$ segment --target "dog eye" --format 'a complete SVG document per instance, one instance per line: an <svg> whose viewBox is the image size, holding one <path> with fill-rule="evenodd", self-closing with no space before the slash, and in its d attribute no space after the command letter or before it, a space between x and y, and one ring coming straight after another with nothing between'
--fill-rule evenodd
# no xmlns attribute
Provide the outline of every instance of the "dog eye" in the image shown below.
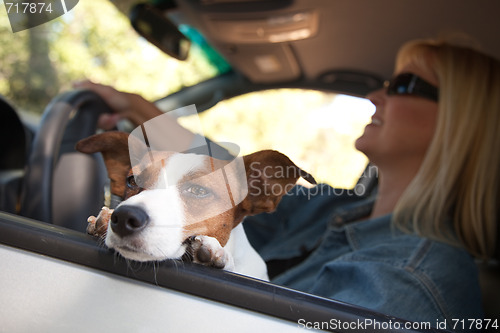
<svg viewBox="0 0 500 333"><path fill-rule="evenodd" d="M132 174L131 176L127 177L126 181L127 187L131 188L132 189L136 189L138 186L135 180L135 178Z"/></svg>
<svg viewBox="0 0 500 333"><path fill-rule="evenodd" d="M204 187L197 185L191 185L185 189L185 192L196 197L203 198L207 197L212 194L211 193L209 190Z"/></svg>

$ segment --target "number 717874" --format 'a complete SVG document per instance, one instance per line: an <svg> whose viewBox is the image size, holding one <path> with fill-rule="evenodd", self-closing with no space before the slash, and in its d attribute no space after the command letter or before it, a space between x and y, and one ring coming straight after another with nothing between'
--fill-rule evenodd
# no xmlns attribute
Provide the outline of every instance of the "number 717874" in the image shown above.
<svg viewBox="0 0 500 333"><path fill-rule="evenodd" d="M5 2L6 8L8 14L12 13L19 14L34 14L38 13L47 12L52 13L53 11L51 3L40 2L34 3L36 2L23 2L21 3Z"/></svg>

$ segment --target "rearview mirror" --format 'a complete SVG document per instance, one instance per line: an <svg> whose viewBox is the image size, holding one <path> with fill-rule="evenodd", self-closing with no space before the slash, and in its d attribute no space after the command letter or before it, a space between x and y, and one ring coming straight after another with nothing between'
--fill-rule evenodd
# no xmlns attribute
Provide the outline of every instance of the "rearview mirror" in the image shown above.
<svg viewBox="0 0 500 333"><path fill-rule="evenodd" d="M130 20L133 27L140 35L167 54L179 60L184 60L187 58L191 44L188 38L181 33L175 24L174 25L164 12L154 6L147 4L138 4L131 9L130 16Z"/></svg>

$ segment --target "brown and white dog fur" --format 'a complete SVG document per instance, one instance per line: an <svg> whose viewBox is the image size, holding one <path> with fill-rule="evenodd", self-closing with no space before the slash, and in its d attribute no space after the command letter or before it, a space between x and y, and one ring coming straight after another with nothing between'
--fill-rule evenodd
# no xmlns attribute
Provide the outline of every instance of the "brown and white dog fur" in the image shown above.
<svg viewBox="0 0 500 333"><path fill-rule="evenodd" d="M282 196L302 177L314 184L312 176L300 169L286 156L276 151L264 150L243 157L248 188L248 194L229 207L221 209L219 199L227 196L228 188L227 179L231 178L232 168L227 167L228 162L201 155L166 152L152 152L138 165L132 168L129 157L128 134L121 132L104 132L77 142L77 150L84 153L102 153L111 183L111 193L124 199L115 210L104 208L97 217L89 217L88 233L104 238L106 246L114 249L125 258L138 261L157 261L182 258L188 252L195 262L266 280L267 272L265 263L249 243L241 223L245 216L274 211ZM210 175L221 168L225 168L226 182ZM139 186L135 181L134 175L139 175L143 181ZM161 178L163 174L168 174L168 187Z"/></svg>

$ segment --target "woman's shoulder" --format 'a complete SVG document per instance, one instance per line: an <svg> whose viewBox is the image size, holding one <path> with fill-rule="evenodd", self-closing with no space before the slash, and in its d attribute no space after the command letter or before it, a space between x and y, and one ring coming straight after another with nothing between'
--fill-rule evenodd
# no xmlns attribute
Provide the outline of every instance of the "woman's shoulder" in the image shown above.
<svg viewBox="0 0 500 333"><path fill-rule="evenodd" d="M447 320L470 318L482 318L483 314L481 302L481 293L479 285L478 269L473 257L464 249L460 247L424 238L413 236L402 237L400 239L416 246L407 252L403 262L401 268L435 304Z"/></svg>
<svg viewBox="0 0 500 333"><path fill-rule="evenodd" d="M364 237L358 236L363 233L351 233L361 238L350 241L357 242L358 248L349 255L349 260L361 261L382 267L379 271L388 273L386 277L392 280L399 275L398 281L405 281L403 291L408 296L413 292L428 300L434 309L449 321L462 318L482 318L481 297L477 267L473 257L463 248L417 236L400 232L391 227L381 228L376 228L368 222L365 226L359 226L366 232ZM371 233L371 238L367 237Z"/></svg>
<svg viewBox="0 0 500 333"><path fill-rule="evenodd" d="M478 319L483 317L478 269L473 257L463 248L440 242L427 239L422 239L419 245L404 267L405 271L412 275L421 286L434 300L442 310L448 320L459 319Z"/></svg>
<svg viewBox="0 0 500 333"><path fill-rule="evenodd" d="M456 290L464 294L463 286L471 286L468 291L472 294L479 294L478 270L474 259L464 248L418 236L404 233L390 227L381 231L371 230L371 240L366 232L363 238L357 238L358 250L352 251L352 256L362 258L369 261L381 261L414 277L425 288L431 293L435 290Z"/></svg>

